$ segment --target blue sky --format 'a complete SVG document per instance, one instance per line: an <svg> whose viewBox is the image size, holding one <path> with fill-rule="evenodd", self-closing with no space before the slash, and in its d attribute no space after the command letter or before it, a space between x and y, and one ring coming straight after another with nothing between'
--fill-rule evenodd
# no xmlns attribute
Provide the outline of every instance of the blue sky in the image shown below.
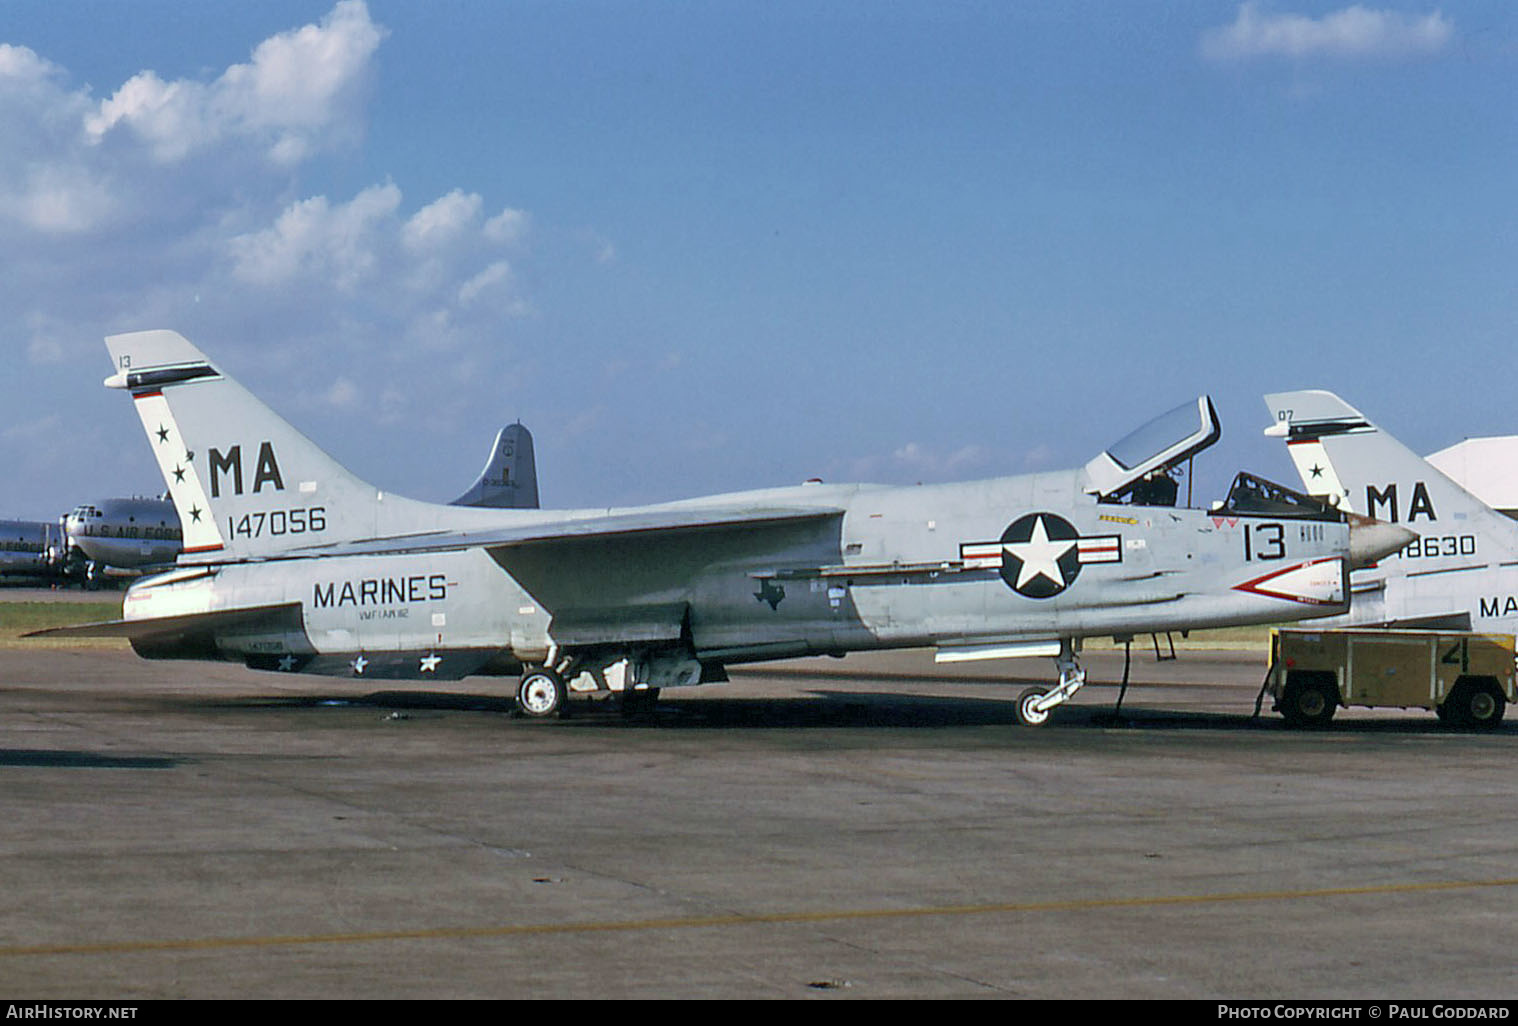
<svg viewBox="0 0 1518 1026"><path fill-rule="evenodd" d="M82 500L161 490L128 400L104 389L104 334L162 326L181 331L356 472L388 490L447 501L469 484L498 426L519 418L534 431L545 506L619 505L822 478L909 483L1075 466L1149 416L1204 391L1218 403L1225 435L1199 469L1198 500L1218 497L1237 468L1293 482L1286 455L1264 438L1263 391L1330 387L1422 451L1518 428L1509 400L1518 324L1518 9L1507 3L1174 3L462 2L58 3L6 0L0 7L0 304L8 386L0 413L0 516L47 518Z"/></svg>

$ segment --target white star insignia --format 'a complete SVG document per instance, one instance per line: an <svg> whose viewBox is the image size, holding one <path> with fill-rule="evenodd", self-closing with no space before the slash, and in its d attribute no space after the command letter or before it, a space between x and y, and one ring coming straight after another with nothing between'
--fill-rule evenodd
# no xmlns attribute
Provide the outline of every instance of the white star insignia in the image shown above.
<svg viewBox="0 0 1518 1026"><path fill-rule="evenodd" d="M364 656L360 655L349 664L356 675L362 675L369 662Z"/></svg>
<svg viewBox="0 0 1518 1026"><path fill-rule="evenodd" d="M1045 526L1044 519L1041 515L1036 520L1028 542L1005 542L1005 550L1020 560L1022 564L1015 587L1021 589L1036 577L1042 575L1058 588L1064 588L1065 581L1057 561L1076 545L1076 539L1049 540Z"/></svg>
<svg viewBox="0 0 1518 1026"><path fill-rule="evenodd" d="M287 654L282 656L278 663L278 668L282 671L288 672L293 670L295 662L293 655Z"/></svg>
<svg viewBox="0 0 1518 1026"><path fill-rule="evenodd" d="M430 652L428 656L421 658L420 663L420 672L426 673L431 672L435 672L442 658Z"/></svg>

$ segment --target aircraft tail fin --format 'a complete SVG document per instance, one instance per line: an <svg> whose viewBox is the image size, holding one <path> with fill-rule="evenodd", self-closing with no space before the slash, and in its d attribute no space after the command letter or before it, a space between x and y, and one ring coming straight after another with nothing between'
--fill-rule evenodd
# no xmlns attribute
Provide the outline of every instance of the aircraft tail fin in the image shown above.
<svg viewBox="0 0 1518 1026"><path fill-rule="evenodd" d="M1333 393L1313 390L1272 394L1264 397L1276 423L1266 433L1283 437L1306 491L1350 511L1409 527L1421 536L1402 553L1422 570L1447 569L1511 557L1518 549L1518 524L1502 516Z"/></svg>
<svg viewBox="0 0 1518 1026"><path fill-rule="evenodd" d="M356 477L215 365L201 351L175 331L159 330L109 336L106 340L116 371L106 386L128 390L181 521L185 563L264 558L309 545L357 540L423 520L416 511L425 504L383 494Z"/></svg>
<svg viewBox="0 0 1518 1026"><path fill-rule="evenodd" d="M532 436L524 425L516 423L505 427L498 433L485 467L470 489L453 501L450 505L514 509L538 509L539 502Z"/></svg>

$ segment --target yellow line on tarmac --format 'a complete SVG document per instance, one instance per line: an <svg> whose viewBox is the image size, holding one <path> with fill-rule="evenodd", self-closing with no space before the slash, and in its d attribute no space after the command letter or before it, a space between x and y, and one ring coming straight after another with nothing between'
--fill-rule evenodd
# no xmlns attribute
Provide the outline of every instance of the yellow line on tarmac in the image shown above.
<svg viewBox="0 0 1518 1026"><path fill-rule="evenodd" d="M1022 903L1002 903L887 909L867 909L592 922L487 926L279 936L149 940L0 947L0 958L57 955L86 955L167 951L201 951L323 944L347 944L413 940L499 938L536 935L698 929L742 926L900 919L930 917L1218 905L1232 903L1281 901L1518 887L1518 878L1478 881L1450 881L1320 889L1077 900Z"/></svg>

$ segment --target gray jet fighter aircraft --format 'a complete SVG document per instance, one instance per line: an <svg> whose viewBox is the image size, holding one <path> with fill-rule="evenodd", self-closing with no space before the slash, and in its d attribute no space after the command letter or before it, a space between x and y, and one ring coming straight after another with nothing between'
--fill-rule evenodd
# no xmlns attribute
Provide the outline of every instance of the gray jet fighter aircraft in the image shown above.
<svg viewBox="0 0 1518 1026"><path fill-rule="evenodd" d="M1076 470L933 486L801 485L630 508L559 511L478 509L420 503L376 489L353 476L243 388L179 334L158 330L109 337L115 372L106 384L129 392L184 526L184 547L177 570L136 583L127 594L122 622L59 631L124 635L145 656L226 658L266 670L364 677L448 680L474 674L522 674L515 694L524 714L543 717L561 710L571 689L611 690L632 699L664 688L725 679L725 664L893 647L935 647L943 660L1043 654L1056 660L1058 685L1024 692L1016 707L1023 723L1040 723L1085 682L1077 657L1081 638L1293 620L1343 613L1348 607L1347 571L1406 544L1407 531L1345 513L1242 474L1227 501L1208 511L1177 507L1173 470L1216 441L1221 429L1205 396L1159 417Z"/></svg>
<svg viewBox="0 0 1518 1026"><path fill-rule="evenodd" d="M1518 633L1518 522L1491 507L1373 423L1358 410L1330 391L1309 390L1265 395L1275 423L1266 433L1283 438L1306 490L1342 510L1383 517L1416 532L1407 547L1352 575L1353 608L1345 619L1355 624Z"/></svg>

